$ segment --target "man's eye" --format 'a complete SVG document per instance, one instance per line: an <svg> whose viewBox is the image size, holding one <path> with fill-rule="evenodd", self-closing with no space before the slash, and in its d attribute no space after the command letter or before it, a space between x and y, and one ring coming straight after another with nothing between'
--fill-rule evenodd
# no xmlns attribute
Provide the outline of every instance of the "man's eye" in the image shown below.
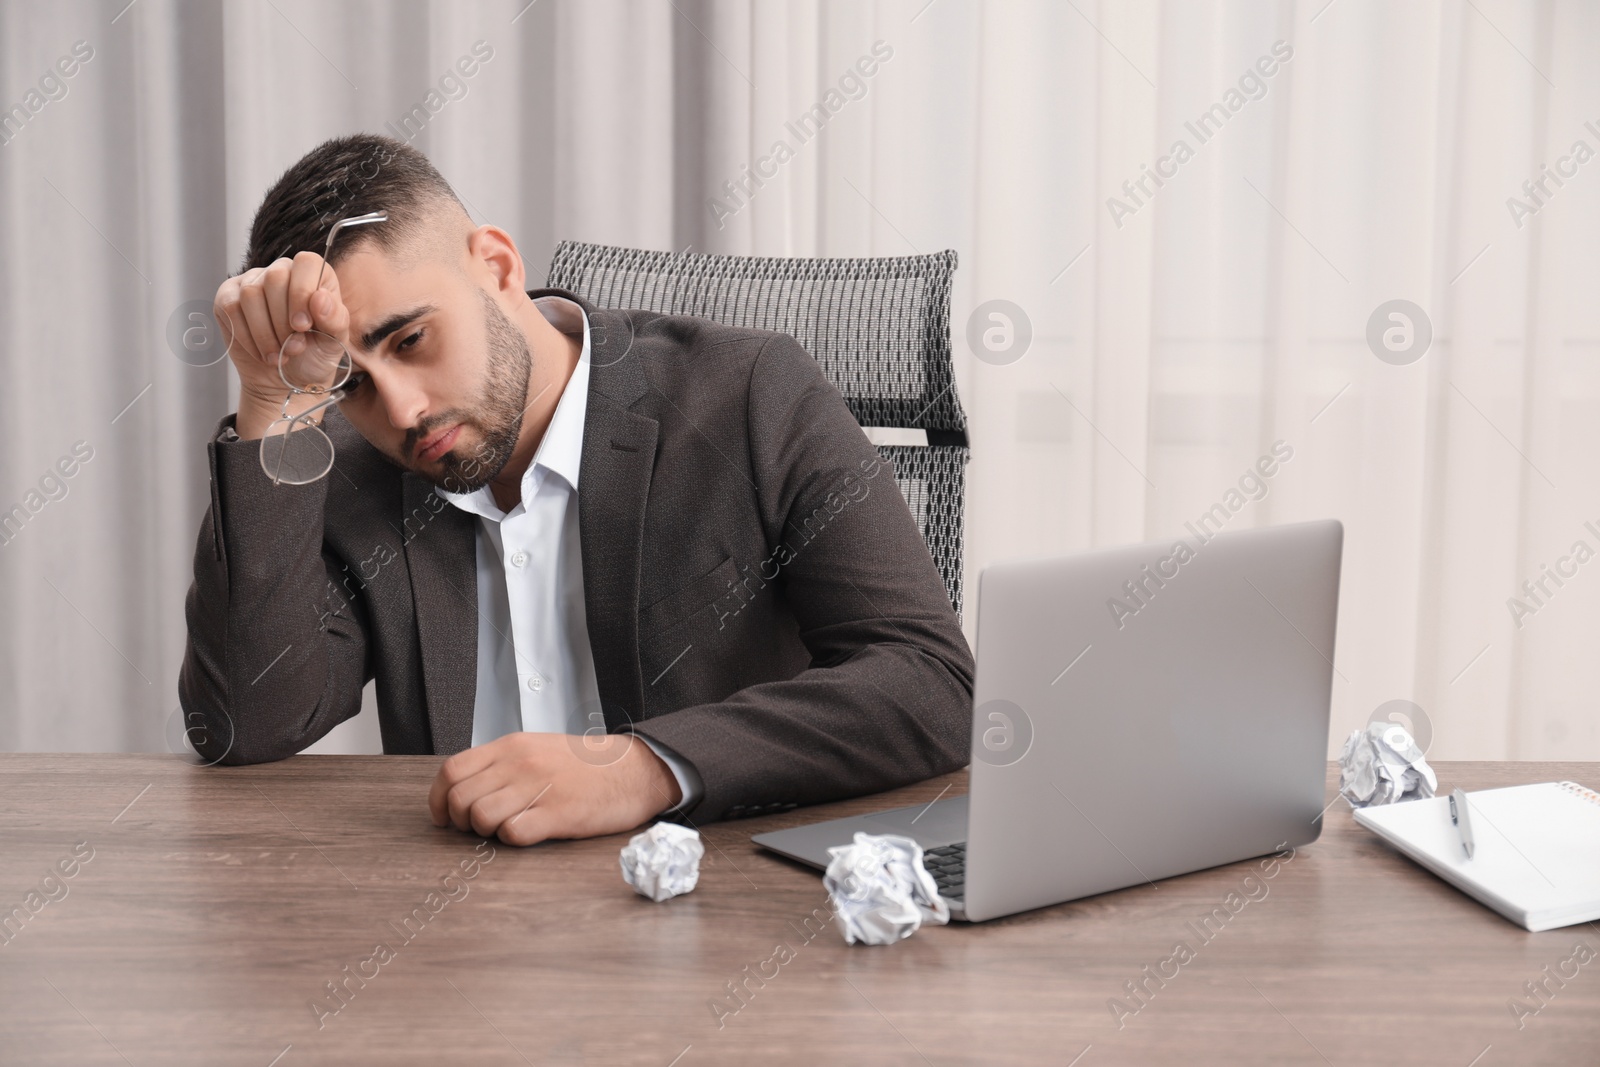
<svg viewBox="0 0 1600 1067"><path fill-rule="evenodd" d="M402 351L418 343L426 331L420 329L405 338L397 347L397 351Z"/></svg>

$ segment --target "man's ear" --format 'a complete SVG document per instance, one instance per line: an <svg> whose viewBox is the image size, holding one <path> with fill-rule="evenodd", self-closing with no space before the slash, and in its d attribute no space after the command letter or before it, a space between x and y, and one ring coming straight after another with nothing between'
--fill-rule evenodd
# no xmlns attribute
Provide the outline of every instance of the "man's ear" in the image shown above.
<svg viewBox="0 0 1600 1067"><path fill-rule="evenodd" d="M512 237L504 229L486 224L475 229L468 236L468 253L475 266L480 265L488 271L495 288L500 291L520 295L526 292L526 267Z"/></svg>

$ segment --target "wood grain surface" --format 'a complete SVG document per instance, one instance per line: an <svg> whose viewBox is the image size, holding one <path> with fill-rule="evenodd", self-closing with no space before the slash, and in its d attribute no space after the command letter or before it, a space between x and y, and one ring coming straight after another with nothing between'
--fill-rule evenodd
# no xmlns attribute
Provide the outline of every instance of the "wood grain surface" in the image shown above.
<svg viewBox="0 0 1600 1067"><path fill-rule="evenodd" d="M438 758L309 756L247 768L201 768L167 755L0 755L0 912L25 911L0 937L0 1063L33 1065L568 1064L846 1063L851 1064L1426 1064L1450 1067L1600 1063L1600 961L1569 963L1581 941L1600 954L1600 925L1529 934L1427 874L1356 826L1342 800L1331 807L1323 835L1264 877L1256 860L978 925L928 927L893 947L846 946L830 925L819 874L755 849L751 833L964 791L964 772L877 797L702 828L708 849L697 891L659 905L636 895L621 880L617 856L628 835L518 849L431 826L424 801ZM1600 786L1600 764L1437 764L1442 787L1476 788L1566 778ZM1203 941L1193 925L1219 907L1230 917ZM1164 964L1180 941L1190 947L1186 962ZM1543 980L1549 993L1534 999L1524 984ZM1143 983L1142 1004L1125 983Z"/></svg>

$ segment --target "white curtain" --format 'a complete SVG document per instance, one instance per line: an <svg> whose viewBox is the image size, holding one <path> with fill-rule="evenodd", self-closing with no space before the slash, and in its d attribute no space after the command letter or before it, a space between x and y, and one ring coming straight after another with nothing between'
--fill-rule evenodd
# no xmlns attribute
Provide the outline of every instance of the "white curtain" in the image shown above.
<svg viewBox="0 0 1600 1067"><path fill-rule="evenodd" d="M234 398L227 367L175 356L168 323L237 268L253 209L277 174L324 138L359 130L410 135L452 182L474 215L514 234L538 281L556 241L566 237L654 248L796 256L960 252L951 328L973 444L967 511L968 585L989 561L1178 535L1208 510L1236 528L1332 515L1347 527L1331 747L1391 699L1415 702L1437 759L1600 759L1599 658L1589 652L1600 618L1600 364L1600 172L1599 13L1592 4L1493 0L1162 3L1121 0L500 0L484 2L107 2L0 5L0 108L17 106L0 152L0 508L27 512L0 549L0 749L157 751L167 748L194 532L207 500L203 440ZM1020 359L976 358L966 339L969 315L990 300L1008 300L1026 314L1032 341ZM1431 324L1432 344L1420 358L1380 360L1366 338L1375 309L1410 300ZM377 750L370 713L323 744L326 749ZM493 51L470 78L448 75L480 43ZM1278 445L1271 478L1245 478Z"/></svg>

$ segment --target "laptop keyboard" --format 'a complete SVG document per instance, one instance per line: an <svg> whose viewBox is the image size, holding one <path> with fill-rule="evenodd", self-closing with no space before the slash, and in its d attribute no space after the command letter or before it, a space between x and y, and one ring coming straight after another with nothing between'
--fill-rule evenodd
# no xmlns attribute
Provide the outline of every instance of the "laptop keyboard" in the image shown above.
<svg viewBox="0 0 1600 1067"><path fill-rule="evenodd" d="M932 874L940 896L954 900L964 899L965 857L966 843L962 842L926 850L923 855L924 866Z"/></svg>

